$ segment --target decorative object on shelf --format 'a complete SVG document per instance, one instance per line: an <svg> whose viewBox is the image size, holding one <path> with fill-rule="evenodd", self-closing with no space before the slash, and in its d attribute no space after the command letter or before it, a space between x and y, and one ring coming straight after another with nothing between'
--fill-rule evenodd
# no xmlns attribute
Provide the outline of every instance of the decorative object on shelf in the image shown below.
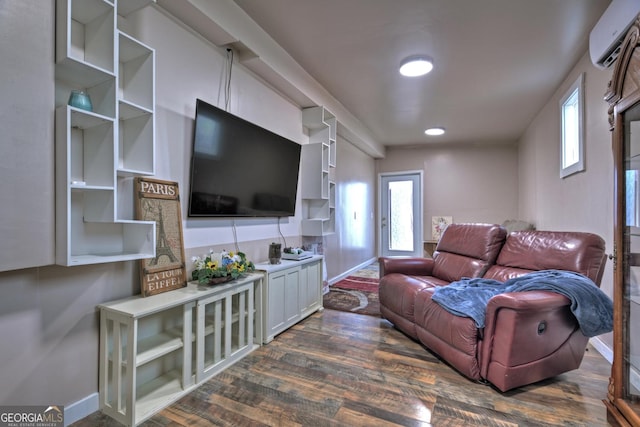
<svg viewBox="0 0 640 427"><path fill-rule="evenodd" d="M225 283L230 281L233 280L233 277L229 276L225 276L223 277L213 277L209 279L208 284L211 285L217 285Z"/></svg>
<svg viewBox="0 0 640 427"><path fill-rule="evenodd" d="M194 269L192 272L192 279L201 284L218 284L241 277L245 273L254 272L255 266L252 261L247 260L246 255L241 252L235 253L224 250L219 253L215 253L211 249L209 253L203 257L196 256L192 258L194 265Z"/></svg>
<svg viewBox="0 0 640 427"><path fill-rule="evenodd" d="M290 247L286 247L283 254L282 258L289 260L300 260L309 258L313 256L313 253L309 252L297 247L295 248Z"/></svg>
<svg viewBox="0 0 640 427"><path fill-rule="evenodd" d="M89 95L82 91L78 90L72 90L68 101L68 105L84 110L92 112L93 108L91 100Z"/></svg>
<svg viewBox="0 0 640 427"><path fill-rule="evenodd" d="M437 241L439 240L442 234L448 225L452 224L453 221L451 216L432 216L432 240Z"/></svg>
<svg viewBox="0 0 640 427"><path fill-rule="evenodd" d="M135 179L136 209L136 219L151 221L156 221L156 246L155 257L141 260L141 288L143 296L148 296L184 287L187 285L182 228L181 211L178 183L148 178L138 177Z"/></svg>
<svg viewBox="0 0 640 427"><path fill-rule="evenodd" d="M279 243L271 243L269 246L269 251L268 256L270 264L279 264L281 259L281 244Z"/></svg>

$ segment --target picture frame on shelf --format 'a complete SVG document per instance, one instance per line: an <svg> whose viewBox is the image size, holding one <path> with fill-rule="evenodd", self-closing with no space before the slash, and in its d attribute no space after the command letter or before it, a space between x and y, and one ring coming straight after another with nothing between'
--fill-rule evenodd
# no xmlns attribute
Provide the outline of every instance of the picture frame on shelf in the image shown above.
<svg viewBox="0 0 640 427"><path fill-rule="evenodd" d="M187 275L185 259L180 200L178 183L145 177L135 177L136 219L150 221L156 221L156 252L155 257L140 260L141 290L142 296L149 296L181 288L187 286Z"/></svg>

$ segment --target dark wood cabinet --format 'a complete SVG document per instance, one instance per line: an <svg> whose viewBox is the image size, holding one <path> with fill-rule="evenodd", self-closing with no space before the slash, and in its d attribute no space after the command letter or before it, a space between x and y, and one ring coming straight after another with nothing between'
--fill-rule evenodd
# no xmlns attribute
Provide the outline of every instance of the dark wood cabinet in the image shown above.
<svg viewBox="0 0 640 427"><path fill-rule="evenodd" d="M609 123L613 132L614 174L614 251L613 255L614 271L614 299L613 364L606 402L609 417L621 425L640 426L640 43L640 20L636 20L627 33L622 45L605 98L609 105Z"/></svg>

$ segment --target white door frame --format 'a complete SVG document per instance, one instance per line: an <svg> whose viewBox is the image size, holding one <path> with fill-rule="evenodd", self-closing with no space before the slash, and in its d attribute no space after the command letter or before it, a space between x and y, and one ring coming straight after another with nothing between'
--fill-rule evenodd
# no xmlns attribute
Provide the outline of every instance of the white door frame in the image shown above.
<svg viewBox="0 0 640 427"><path fill-rule="evenodd" d="M419 188L416 189L418 198L418 206L414 206L414 253L410 255L421 257L424 255L423 240L423 182L424 170L408 170L410 171L384 172L378 174L378 219L377 223L378 249L378 255L382 255L382 227L383 210L382 201L382 183L383 177L394 177L414 175L418 174L418 180Z"/></svg>

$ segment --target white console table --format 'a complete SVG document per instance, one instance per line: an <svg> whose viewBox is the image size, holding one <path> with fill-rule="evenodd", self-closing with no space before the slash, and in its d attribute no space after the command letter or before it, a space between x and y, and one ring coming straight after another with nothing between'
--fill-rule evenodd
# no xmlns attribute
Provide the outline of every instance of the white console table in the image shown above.
<svg viewBox="0 0 640 427"><path fill-rule="evenodd" d="M210 286L190 282L187 287L147 297L136 296L100 305L100 359L99 386L101 411L127 426L137 425L252 351L261 344L270 342L278 334L322 308L322 256L316 255L300 261L282 260L280 264L256 263L257 272L225 284Z"/></svg>
<svg viewBox="0 0 640 427"><path fill-rule="evenodd" d="M263 290L263 305L262 309L263 321L262 343L269 343L277 335L313 313L323 309L322 300L322 284L323 272L322 261L323 257L319 255L313 255L312 257L302 260L295 261L282 259L280 264L271 264L267 262L256 264L256 269L264 271L265 275Z"/></svg>
<svg viewBox="0 0 640 427"><path fill-rule="evenodd" d="M254 273L225 284L213 286L204 286L191 282L184 288L144 298L136 296L100 305L100 405L103 412L129 427L136 425L184 395L209 378L248 354L262 342L262 296L263 274Z"/></svg>

